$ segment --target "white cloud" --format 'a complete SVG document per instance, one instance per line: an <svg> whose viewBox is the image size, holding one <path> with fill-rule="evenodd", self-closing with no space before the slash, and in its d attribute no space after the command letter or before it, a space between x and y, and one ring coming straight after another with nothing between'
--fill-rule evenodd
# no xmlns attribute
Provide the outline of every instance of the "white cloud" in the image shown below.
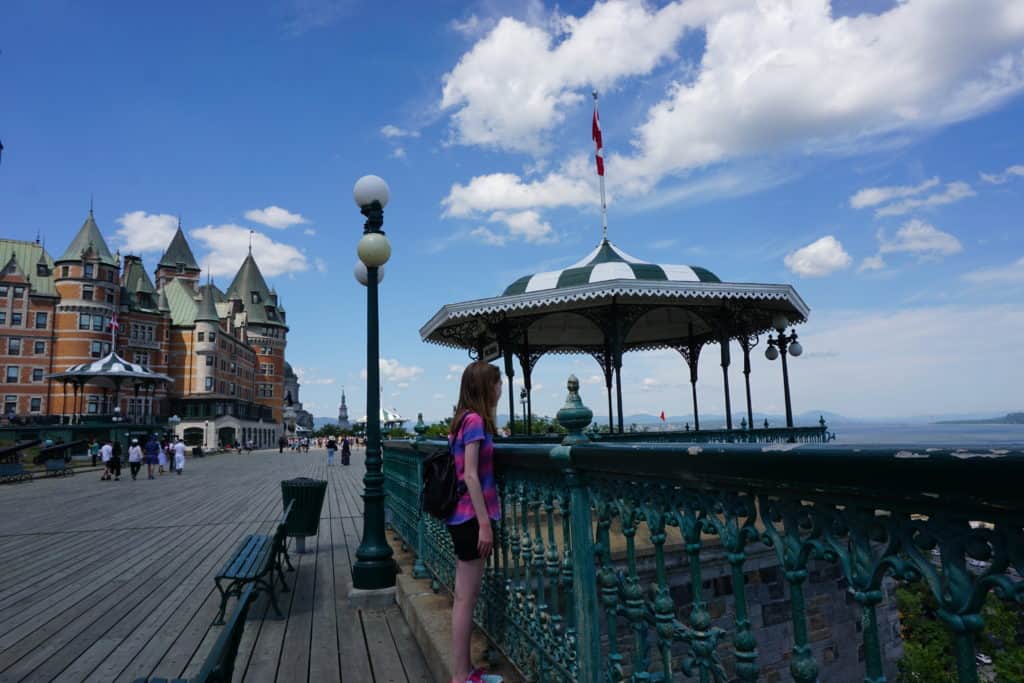
<svg viewBox="0 0 1024 683"><path fill-rule="evenodd" d="M864 258L862 262L858 268L858 272L875 271L884 269L885 263L881 254L876 254L876 255Z"/></svg>
<svg viewBox="0 0 1024 683"><path fill-rule="evenodd" d="M396 386L400 389L405 389L409 388L410 384L407 382L401 382Z"/></svg>
<svg viewBox="0 0 1024 683"><path fill-rule="evenodd" d="M311 228L307 228L303 230L303 234L309 236L314 236L317 234L315 229Z"/></svg>
<svg viewBox="0 0 1024 683"><path fill-rule="evenodd" d="M293 213L283 208L273 205L262 209L253 209L245 212L245 218L254 222L276 229L284 229L299 224L305 224L310 222L300 214Z"/></svg>
<svg viewBox="0 0 1024 683"><path fill-rule="evenodd" d="M464 370L463 366L454 364L450 364L448 368L448 373L445 378L446 381L452 381L460 378Z"/></svg>
<svg viewBox="0 0 1024 683"><path fill-rule="evenodd" d="M384 137L389 138L418 137L420 136L420 132L416 130L400 128L391 124L387 124L381 128L380 132Z"/></svg>
<svg viewBox="0 0 1024 683"><path fill-rule="evenodd" d="M962 244L954 235L939 230L927 223L918 219L913 219L903 224L896 232L894 238L890 240L885 238L884 232L880 231L878 236L880 244L879 254L902 252L917 254L922 257L930 257L934 258L958 253L963 250Z"/></svg>
<svg viewBox="0 0 1024 683"><path fill-rule="evenodd" d="M116 220L122 226L115 232L114 240L121 250L127 253L141 254L148 253L163 253L169 245L178 225L178 218L168 214L149 214L143 211L133 211L125 214Z"/></svg>
<svg viewBox="0 0 1024 683"><path fill-rule="evenodd" d="M1024 11L1017 0L906 0L881 13L834 17L828 0L671 2L658 9L621 0L595 4L583 17L562 17L546 26L505 18L470 49L444 78L441 107L451 113L452 138L455 142L539 154L570 111L576 116L591 85L605 89L669 63L681 73L662 100L647 109L645 120L635 127L629 154L615 154L613 145L607 164L622 195L645 195L666 178L738 159L779 155L859 152L870 145L925 132L987 112L1024 89ZM531 185L542 191L556 184L577 187L585 176L558 171L530 183L513 174L484 175L453 188L445 202L446 215L457 216L469 206L481 211L579 205L594 198L592 193L531 194L524 189ZM688 30L704 28L705 49L697 64L680 64L674 50ZM495 191L466 198L467 191L486 180Z"/></svg>
<svg viewBox="0 0 1024 683"><path fill-rule="evenodd" d="M961 277L966 281L978 284L1024 284L1024 256L1008 265L980 269L966 273Z"/></svg>
<svg viewBox="0 0 1024 683"><path fill-rule="evenodd" d="M849 267L852 262L852 257L845 250L840 242L833 235L827 235L806 246L787 254L784 259L785 265L794 273L804 277L821 277Z"/></svg>
<svg viewBox="0 0 1024 683"><path fill-rule="evenodd" d="M301 367L293 366L293 370L298 378L300 386L321 385L332 385L336 383L336 379L332 377L321 377L314 371Z"/></svg>
<svg viewBox="0 0 1024 683"><path fill-rule="evenodd" d="M380 358L379 363L380 373L382 380L391 382L400 383L413 381L424 372L423 368L416 366L408 366L401 364L399 360L395 359ZM365 367L360 374L362 379L367 379L367 373Z"/></svg>
<svg viewBox="0 0 1024 683"><path fill-rule="evenodd" d="M314 260L315 266L317 271L323 273L328 272L328 266L326 261L320 257L316 257Z"/></svg>
<svg viewBox="0 0 1024 683"><path fill-rule="evenodd" d="M468 217L480 212L489 212L499 210L519 210L574 206L596 205L596 182L592 179L592 175L581 168L586 159L581 157L566 164L561 170L551 172L539 180L525 182L520 176L509 173L495 173L473 177L466 185L455 183L442 201L443 216L459 218Z"/></svg>
<svg viewBox="0 0 1024 683"><path fill-rule="evenodd" d="M401 146L396 146L392 151L390 155L392 158L401 159L406 158L406 153L405 148Z"/></svg>
<svg viewBox="0 0 1024 683"><path fill-rule="evenodd" d="M984 182L992 184L1003 184L1015 176L1024 176L1024 165L1011 165L1001 173L992 174L980 173L980 176Z"/></svg>
<svg viewBox="0 0 1024 683"><path fill-rule="evenodd" d="M931 207L953 203L976 195L970 186L966 183L957 181L947 184L945 191L922 198L908 198L883 207L876 211L876 216L882 216L903 215L915 209Z"/></svg>
<svg viewBox="0 0 1024 683"><path fill-rule="evenodd" d="M493 231L485 226L480 226L470 231L470 235L476 238L483 243L492 246L505 246L506 242L506 237Z"/></svg>
<svg viewBox="0 0 1024 683"><path fill-rule="evenodd" d="M475 14L472 14L464 19L454 19L449 22L450 29L466 38L475 39L479 37L491 29L495 23L491 20L482 18Z"/></svg>
<svg viewBox="0 0 1024 683"><path fill-rule="evenodd" d="M873 187L861 189L850 198L849 203L852 208L859 209L875 206L897 199L913 196L921 193L938 185L941 181L937 176L914 186L891 186Z"/></svg>
<svg viewBox="0 0 1024 683"><path fill-rule="evenodd" d="M490 216L489 221L493 223L502 223L507 227L509 239L519 239L531 244L549 244L557 241L557 237L549 223L542 221L538 212L531 210L515 212L496 211Z"/></svg>
<svg viewBox="0 0 1024 683"><path fill-rule="evenodd" d="M208 249L204 262L208 264L212 276L234 275L249 251L250 234L252 234L252 253L262 273L266 277L309 270L309 264L304 254L293 246L272 240L262 233L234 224L210 225L192 230L191 235Z"/></svg>

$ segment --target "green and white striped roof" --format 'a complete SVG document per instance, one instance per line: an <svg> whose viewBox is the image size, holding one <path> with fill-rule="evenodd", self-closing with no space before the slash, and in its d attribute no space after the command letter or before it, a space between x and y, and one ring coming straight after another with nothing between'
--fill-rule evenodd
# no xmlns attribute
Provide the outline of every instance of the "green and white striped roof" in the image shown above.
<svg viewBox="0 0 1024 683"><path fill-rule="evenodd" d="M647 263L629 255L605 238L596 248L580 261L562 270L537 273L519 278L504 290L503 296L522 294L616 280L641 280L651 282L689 282L720 283L720 279L711 271L697 266L657 264Z"/></svg>

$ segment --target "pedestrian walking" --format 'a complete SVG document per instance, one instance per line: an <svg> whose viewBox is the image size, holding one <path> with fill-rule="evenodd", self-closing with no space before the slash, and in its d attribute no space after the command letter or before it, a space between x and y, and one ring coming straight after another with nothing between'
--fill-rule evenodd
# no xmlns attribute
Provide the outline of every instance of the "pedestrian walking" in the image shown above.
<svg viewBox="0 0 1024 683"><path fill-rule="evenodd" d="M349 440L347 436L345 436L342 442L341 453L341 457L342 465L346 466L350 464L351 447Z"/></svg>
<svg viewBox="0 0 1024 683"><path fill-rule="evenodd" d="M114 475L114 481L119 481L121 472L122 462L122 447L120 441L114 440L112 447L112 454L109 462L110 472Z"/></svg>
<svg viewBox="0 0 1024 683"><path fill-rule="evenodd" d="M279 450L279 454L283 454L284 449L287 444L287 439L283 436L281 436L278 441Z"/></svg>
<svg viewBox="0 0 1024 683"><path fill-rule="evenodd" d="M100 449L100 445L97 440L94 438L90 440L88 449L91 459L91 463L93 467L96 467Z"/></svg>
<svg viewBox="0 0 1024 683"><path fill-rule="evenodd" d="M160 443L158 453L158 474L162 475L169 466L168 458L169 446L169 442L165 441Z"/></svg>
<svg viewBox="0 0 1024 683"><path fill-rule="evenodd" d="M185 462L185 444L179 437L174 445L174 468L178 475L181 475Z"/></svg>
<svg viewBox="0 0 1024 683"><path fill-rule="evenodd" d="M326 447L327 451L327 465L330 466L334 464L334 458L337 448L337 442L333 436L328 439Z"/></svg>
<svg viewBox="0 0 1024 683"><path fill-rule="evenodd" d="M129 448L128 459L131 476L132 480L136 480L142 464L143 456L142 446L140 446L137 438L133 438Z"/></svg>
<svg viewBox="0 0 1024 683"><path fill-rule="evenodd" d="M113 454L113 450L111 442L107 440L100 450L100 458L104 468L104 472L101 476L101 481L105 481L110 480L111 476L110 464Z"/></svg>
<svg viewBox="0 0 1024 683"><path fill-rule="evenodd" d="M159 465L159 455L161 448L155 434L151 434L145 445L144 450L145 458L144 460L147 466L147 476L150 480L154 479L153 468Z"/></svg>
<svg viewBox="0 0 1024 683"><path fill-rule="evenodd" d="M482 361L468 364L462 375L459 398L453 421L449 442L454 458L458 480L464 484L464 491L447 523L457 559L452 617L452 683L480 683L501 678L486 676L482 668L474 668L471 661L470 645L473 626L473 615L480 590L485 562L492 551L494 539L492 523L501 520L501 511L494 474L493 459L493 437L496 432L495 410L501 396L502 382L498 367Z"/></svg>

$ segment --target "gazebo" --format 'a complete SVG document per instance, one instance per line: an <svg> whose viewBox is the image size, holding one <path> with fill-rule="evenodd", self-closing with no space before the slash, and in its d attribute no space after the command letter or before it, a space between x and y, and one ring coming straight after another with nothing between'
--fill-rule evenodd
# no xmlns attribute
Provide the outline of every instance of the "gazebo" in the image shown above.
<svg viewBox="0 0 1024 683"><path fill-rule="evenodd" d="M107 413L107 406L114 406L109 411L115 415L119 413L119 401L121 388L126 385L133 388L135 397L139 396L140 391L146 391L151 399L157 386L163 384L170 384L173 380L167 375L154 372L139 364L131 363L122 358L114 351L106 356L91 362L72 366L63 371L49 375L48 379L62 382L64 386L64 408L62 420L66 418L72 423L81 421L82 410L85 397L84 387L88 384L97 386L103 389L104 405L97 408L97 414ZM72 405L75 409L69 414L67 410L67 384L72 384L74 394ZM108 401L107 394L112 388L114 396ZM137 417L145 418L150 416L142 415Z"/></svg>
<svg viewBox="0 0 1024 683"><path fill-rule="evenodd" d="M386 432L401 427L408 420L397 412L394 408L388 409L382 406L379 411L381 428ZM365 415L353 423L362 430L366 430L367 416Z"/></svg>
<svg viewBox="0 0 1024 683"><path fill-rule="evenodd" d="M588 255L565 269L520 277L498 297L446 304L419 330L425 342L468 350L471 357L490 361L503 358L509 386L509 421L515 415L514 360L518 358L525 388L528 433L532 413L531 374L539 358L551 354L584 354L592 356L602 369L607 391L610 430L615 431L613 416L613 384L616 399L618 432L624 432L621 372L624 353L665 348L678 351L689 370L696 430L700 430L697 400L698 358L705 345L719 344L724 381L727 428L733 429L728 378L731 340L737 341L743 354L748 427L754 427L749 385L750 353L764 333L777 330L782 340L769 338L769 355L781 341L785 361L785 343L795 342L795 333L786 338L782 333L789 326L807 321L809 308L791 285L724 282L709 270L695 266L646 263L634 258L605 238ZM788 417L788 383L786 387Z"/></svg>

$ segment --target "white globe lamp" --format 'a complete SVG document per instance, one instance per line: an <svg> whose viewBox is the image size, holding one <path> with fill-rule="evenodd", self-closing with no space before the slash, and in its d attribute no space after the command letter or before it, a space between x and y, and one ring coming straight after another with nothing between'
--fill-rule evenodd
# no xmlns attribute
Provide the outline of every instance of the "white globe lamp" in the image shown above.
<svg viewBox="0 0 1024 683"><path fill-rule="evenodd" d="M367 266L361 260L357 260L354 269L354 274L355 278L361 285L366 286L368 285L368 273ZM386 268L383 266L379 266L377 273L377 281L379 285L384 278Z"/></svg>
<svg viewBox="0 0 1024 683"><path fill-rule="evenodd" d="M778 350L773 346L769 346L765 351L765 356L768 360L773 361L777 359L779 355Z"/></svg>
<svg viewBox="0 0 1024 683"><path fill-rule="evenodd" d="M363 235L358 244L357 249L357 253L360 260L368 267L378 267L383 265L389 260L391 253L391 248L386 236L378 232L371 232Z"/></svg>
<svg viewBox="0 0 1024 683"><path fill-rule="evenodd" d="M382 208L385 207L389 199L389 188L386 182L378 176L374 175L366 175L357 180L353 189L353 197L357 206L362 207L370 205L375 201L379 202Z"/></svg>

